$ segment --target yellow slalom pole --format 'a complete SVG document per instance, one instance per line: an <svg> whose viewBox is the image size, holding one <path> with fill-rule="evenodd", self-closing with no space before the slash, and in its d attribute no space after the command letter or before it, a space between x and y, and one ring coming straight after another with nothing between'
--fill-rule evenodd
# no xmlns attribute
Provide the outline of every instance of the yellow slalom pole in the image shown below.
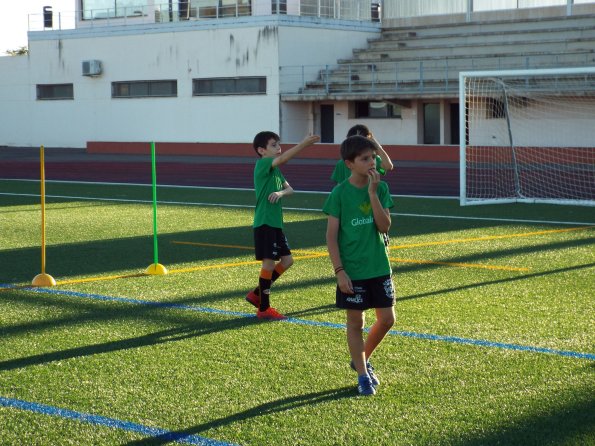
<svg viewBox="0 0 595 446"><path fill-rule="evenodd" d="M46 265L45 244L46 246L45 237L45 171L44 150L44 146L40 145L40 172L41 194L41 273L34 277L31 285L38 286L56 286L56 280L45 272Z"/></svg>

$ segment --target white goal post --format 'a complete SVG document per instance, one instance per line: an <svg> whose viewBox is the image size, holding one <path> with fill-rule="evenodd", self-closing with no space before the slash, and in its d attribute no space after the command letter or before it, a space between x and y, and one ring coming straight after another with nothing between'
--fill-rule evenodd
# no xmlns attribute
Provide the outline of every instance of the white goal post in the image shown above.
<svg viewBox="0 0 595 446"><path fill-rule="evenodd" d="M570 204L595 206L595 67L578 68L461 72L459 76L460 142L460 205L520 202Z"/></svg>

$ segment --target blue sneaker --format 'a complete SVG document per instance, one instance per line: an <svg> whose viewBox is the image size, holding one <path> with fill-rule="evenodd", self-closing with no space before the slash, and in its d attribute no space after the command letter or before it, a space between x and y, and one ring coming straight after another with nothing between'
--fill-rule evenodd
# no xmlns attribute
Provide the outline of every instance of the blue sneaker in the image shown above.
<svg viewBox="0 0 595 446"><path fill-rule="evenodd" d="M370 396L375 395L376 391L369 376L367 375L362 375L358 377L358 391L360 395L366 396Z"/></svg>
<svg viewBox="0 0 595 446"><path fill-rule="evenodd" d="M373 386L376 387L380 384L380 382L377 376L374 372L374 369L368 360L366 363L366 368L369 376L371 380ZM356 370L353 361L351 361L350 366L355 372Z"/></svg>

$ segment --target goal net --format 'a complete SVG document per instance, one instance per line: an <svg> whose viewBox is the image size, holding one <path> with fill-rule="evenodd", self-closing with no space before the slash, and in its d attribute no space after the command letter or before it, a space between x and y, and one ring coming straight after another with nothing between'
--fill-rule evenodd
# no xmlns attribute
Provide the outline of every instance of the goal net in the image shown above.
<svg viewBox="0 0 595 446"><path fill-rule="evenodd" d="M589 205L595 207L595 68L460 72L460 205L514 202L532 202Z"/></svg>

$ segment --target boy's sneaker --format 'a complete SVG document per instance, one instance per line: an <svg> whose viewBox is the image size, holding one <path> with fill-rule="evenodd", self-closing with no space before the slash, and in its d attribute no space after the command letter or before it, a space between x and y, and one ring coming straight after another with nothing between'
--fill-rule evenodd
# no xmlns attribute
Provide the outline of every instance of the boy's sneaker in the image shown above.
<svg viewBox="0 0 595 446"><path fill-rule="evenodd" d="M379 386L380 382L377 376L374 372L374 369L368 360L366 363L366 368L369 376L374 387ZM350 366L355 372L356 370L353 360L352 360L350 364Z"/></svg>
<svg viewBox="0 0 595 446"><path fill-rule="evenodd" d="M287 319L287 317L281 314L275 309L273 307L269 307L267 310L263 311L257 311L257 315L258 319L265 320L283 320Z"/></svg>
<svg viewBox="0 0 595 446"><path fill-rule="evenodd" d="M362 375L358 377L358 390L359 394L365 396L369 396L373 395L377 392L376 391L369 376L367 375Z"/></svg>
<svg viewBox="0 0 595 446"><path fill-rule="evenodd" d="M260 304L260 296L257 295L253 292L255 291L251 291L246 295L245 300L257 308L259 308Z"/></svg>

